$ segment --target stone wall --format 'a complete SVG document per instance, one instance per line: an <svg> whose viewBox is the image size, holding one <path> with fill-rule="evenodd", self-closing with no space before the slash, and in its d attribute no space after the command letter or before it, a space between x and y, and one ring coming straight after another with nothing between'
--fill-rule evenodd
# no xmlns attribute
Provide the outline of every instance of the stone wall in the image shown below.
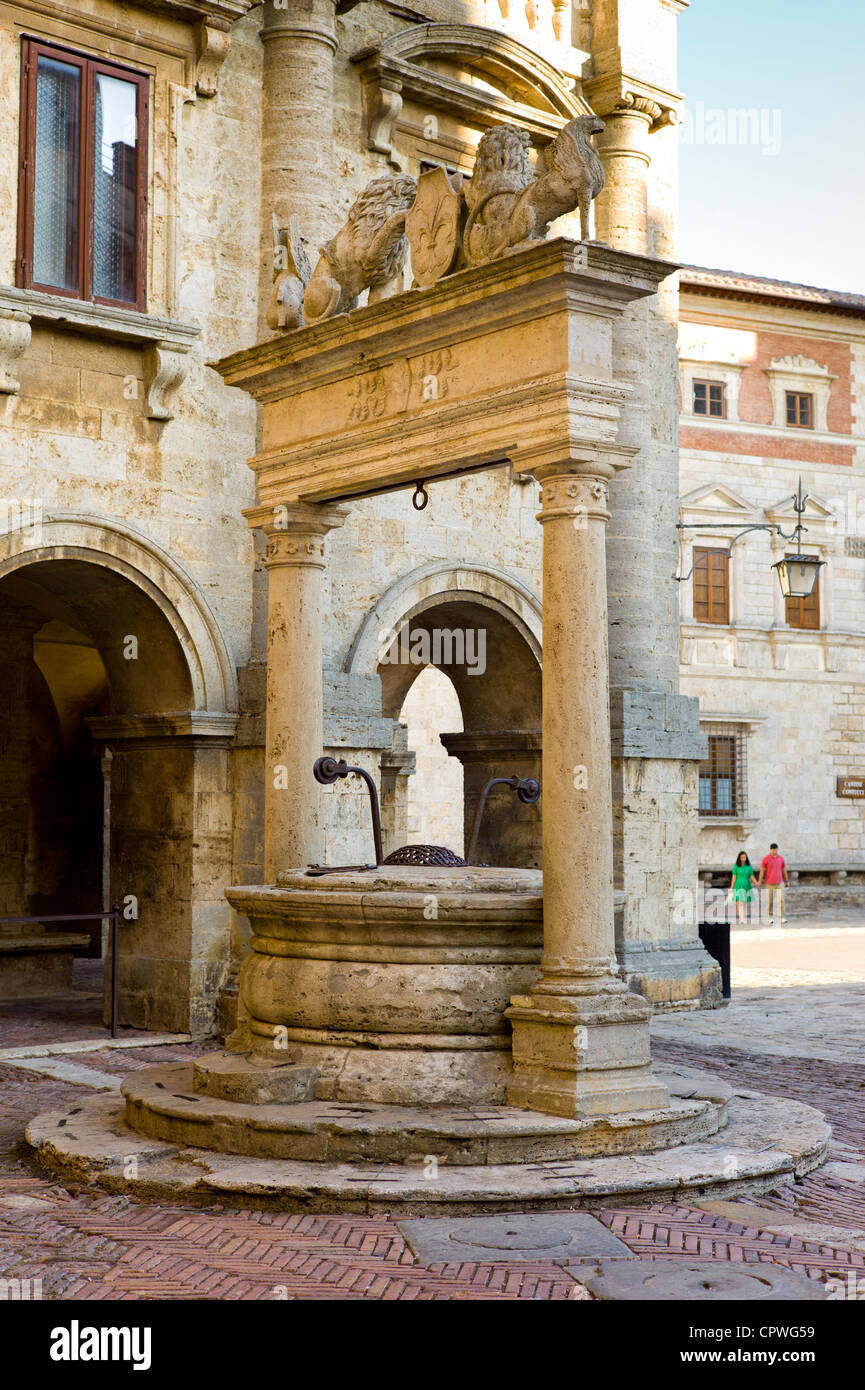
<svg viewBox="0 0 865 1390"><path fill-rule="evenodd" d="M0 499L36 498L44 514L84 519L64 535L100 567L87 525L122 526L135 533L117 563L157 603L158 584L140 574L140 552L159 553L160 574L173 562L204 626L210 623L240 692L218 700L204 693L206 660L181 617L175 626L193 689L179 706L167 646L162 694L144 685L144 667L115 668L106 714L133 721L143 710L165 716L198 708L241 716L229 758L218 730L187 727L142 776L156 799L179 778L175 810L133 804L143 791L122 778L146 753L125 743L114 772L112 897L137 890L144 846L157 829L165 852L148 891L138 893L151 915L129 929L121 983L127 1019L155 1026L206 1028L214 988L246 946L247 929L223 904L217 877L252 883L261 873L262 848L266 574L241 511L256 500L246 460L257 450L257 411L245 393L227 388L207 363L265 337L264 312L271 279L272 218L297 213L312 245L337 228L368 179L433 158L469 172L480 129L530 101L538 130L555 128L553 79L604 112L611 134L634 127L636 143L620 158L608 145L608 212L599 209L599 231L637 227L631 249L675 256L676 140L668 119L675 101L675 14L665 1L596 0L573 16L560 5L511 8L421 0L410 14L373 1L335 17L320 0L308 7L308 70L273 37L262 45L260 28L293 8L166 4L118 9L104 0L83 1L8 11L0 21L0 174L0 347L27 345L9 359L21 386L5 393ZM478 785L492 774L537 768L540 552L537 485L504 468L431 485L429 507L417 514L406 491L353 503L345 525L328 536L324 626L325 746L382 776L383 819L392 846L412 837L411 753L383 700L377 660L357 663L358 636L390 594L405 584L405 611L424 604L431 569L448 565L467 601L492 604L490 661L500 660L503 674L474 695L465 728L478 737L506 728L512 745L486 770L481 749L455 752L466 763L465 826ZM688 702L676 699L676 587L670 581L675 500L675 288L671 282L651 307L627 313L618 336L617 371L633 392L622 435L642 451L632 470L614 483L609 552L610 646L619 734L613 773L619 797L618 879L628 896L623 936L640 943L634 981L669 978L672 985L645 986L659 1003L705 992L692 936L674 925L670 895L692 883L696 860L691 817L674 833L666 819L690 804L698 742ZM147 314L131 325L106 307L79 308L63 322L37 297L15 292L19 18L34 33L152 73ZM357 53L402 32L419 32L418 14L437 23L486 25L519 41L534 56L511 74L500 57L479 72L464 55L430 60L430 70L494 103L484 118L437 102L429 128L422 99L408 92L388 146L376 149ZM371 852L366 793L343 784L327 794L326 859L360 863ZM138 603L118 593L117 625L90 622L82 596L72 616L97 655L124 635L143 636ZM504 802L488 821L508 854L537 863L537 810L524 808L497 832ZM48 563L61 552L12 537L0 558L0 596L22 545ZM200 17L214 21L224 62L202 63ZM429 710L424 739L457 730L453 719ZM639 865L647 851L664 863L649 883ZM331 64L333 111L320 105ZM506 669L521 642L526 664ZM161 660L148 653L151 686ZM573 216L553 230L575 234Z"/></svg>

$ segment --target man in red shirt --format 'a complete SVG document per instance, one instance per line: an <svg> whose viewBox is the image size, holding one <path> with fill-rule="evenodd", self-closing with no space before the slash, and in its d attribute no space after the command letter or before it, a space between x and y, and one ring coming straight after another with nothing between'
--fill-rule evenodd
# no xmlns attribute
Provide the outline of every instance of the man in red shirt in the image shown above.
<svg viewBox="0 0 865 1390"><path fill-rule="evenodd" d="M774 914L776 899L781 922L786 923L784 885L789 886L789 880L785 859L779 854L777 843L772 843L769 854L762 858L758 883L758 888L766 884L768 899L768 919L770 923L774 922Z"/></svg>

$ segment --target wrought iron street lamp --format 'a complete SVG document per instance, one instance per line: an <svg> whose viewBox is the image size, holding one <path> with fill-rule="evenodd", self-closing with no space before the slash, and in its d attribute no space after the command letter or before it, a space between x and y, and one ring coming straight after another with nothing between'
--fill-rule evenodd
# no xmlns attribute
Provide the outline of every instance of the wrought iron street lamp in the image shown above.
<svg viewBox="0 0 865 1390"><path fill-rule="evenodd" d="M804 494L800 476L797 491L793 498L793 506L798 518L797 523L792 532L786 533L777 524L757 523L745 527L730 540L727 555L731 556L733 545L745 535L756 530L768 531L796 544L796 553L785 557L771 566L776 572L784 598L808 598L812 593L821 567L825 562L812 555L803 554L801 550L801 533L806 530L801 521L808 499L808 494ZM687 523L677 522L677 529L726 529L728 523ZM684 582L691 577L702 556L692 566L687 575L674 576L678 582Z"/></svg>

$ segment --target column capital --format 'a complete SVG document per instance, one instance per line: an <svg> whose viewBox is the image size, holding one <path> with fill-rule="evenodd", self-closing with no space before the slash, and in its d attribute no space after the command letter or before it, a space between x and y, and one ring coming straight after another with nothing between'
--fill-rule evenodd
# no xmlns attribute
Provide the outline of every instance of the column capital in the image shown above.
<svg viewBox="0 0 865 1390"><path fill-rule="evenodd" d="M541 509L537 514L537 520L542 524L567 517L576 521L596 520L607 523L610 518L607 478L599 476L585 476L569 473L551 473L543 478L540 499Z"/></svg>
<svg viewBox="0 0 865 1390"><path fill-rule="evenodd" d="M514 461L522 472L530 472L541 485L541 509L537 518L542 522L568 516L593 518L609 521L607 484L617 472L629 467L638 449L634 446L610 442L583 446L575 445L565 457Z"/></svg>
<svg viewBox="0 0 865 1390"><path fill-rule="evenodd" d="M181 740L186 743L228 746L232 743L238 720L238 714L230 712L196 710L180 712L98 716L87 717L85 721L94 739L103 744L105 749L122 747L176 747Z"/></svg>
<svg viewBox="0 0 865 1390"><path fill-rule="evenodd" d="M5 631L11 635L12 631L32 636L49 620L45 613L29 605L22 605L15 603L8 603L2 608L3 626Z"/></svg>
<svg viewBox="0 0 865 1390"><path fill-rule="evenodd" d="M265 566L269 568L282 565L302 564L324 567L324 536L331 530L342 526L350 513L349 506L293 503L261 505L242 511L251 528L263 531L267 538Z"/></svg>
<svg viewBox="0 0 865 1390"><path fill-rule="evenodd" d="M683 98L681 94L657 87L622 70L614 69L586 81L583 85L584 94L595 112L606 121L620 117L637 117L644 119L647 129L653 133L669 125L677 124Z"/></svg>

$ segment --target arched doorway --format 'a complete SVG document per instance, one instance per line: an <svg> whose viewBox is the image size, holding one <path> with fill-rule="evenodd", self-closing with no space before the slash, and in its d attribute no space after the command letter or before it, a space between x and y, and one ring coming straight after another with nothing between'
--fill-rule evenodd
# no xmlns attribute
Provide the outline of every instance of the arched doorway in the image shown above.
<svg viewBox="0 0 865 1390"><path fill-rule="evenodd" d="M462 768L458 760L450 757L440 738L441 730L462 732L462 712L456 690L447 673L431 665L423 668L409 689L398 716L399 723L405 726L407 748L414 757L414 770L405 781L406 821L403 844L425 843L442 845L459 851L464 842L464 781Z"/></svg>
<svg viewBox="0 0 865 1390"><path fill-rule="evenodd" d="M537 600L522 586L494 571L472 571L443 567L408 577L377 605L374 629L360 631L353 652L357 670L369 649L369 640L376 631L379 644L375 667L381 679L383 715L400 723L408 700L415 739L422 745L436 738L463 769L462 844L449 845L459 852L465 852L482 786L494 776L540 776L541 670ZM526 806L500 788L491 794L478 843L477 862L522 867L540 867L540 806ZM423 702L420 686L415 702L409 696L424 670L433 669L446 675L459 703L462 728L442 728L438 702ZM410 756L404 760L405 775L382 779L383 819L386 825L407 825L412 771ZM406 733L407 755L415 752Z"/></svg>
<svg viewBox="0 0 865 1390"><path fill-rule="evenodd" d="M217 642L199 647L190 629L205 630L214 620L186 574L149 544L146 549L130 534L99 527L104 548L92 548L86 525L51 522L32 551L0 553L0 625L6 648L0 704L0 777L10 793L4 802L0 864L0 915L97 911L115 899L123 905L118 973L121 1023L146 1028L199 1031L209 1027L214 997L228 960L229 911L221 893L231 874L231 801L227 752L236 716L197 705L207 695L224 653ZM88 951L97 956L103 950L102 932L92 931ZM184 604L198 610L197 623L180 614ZM173 585L182 601L178 604L165 591Z"/></svg>

